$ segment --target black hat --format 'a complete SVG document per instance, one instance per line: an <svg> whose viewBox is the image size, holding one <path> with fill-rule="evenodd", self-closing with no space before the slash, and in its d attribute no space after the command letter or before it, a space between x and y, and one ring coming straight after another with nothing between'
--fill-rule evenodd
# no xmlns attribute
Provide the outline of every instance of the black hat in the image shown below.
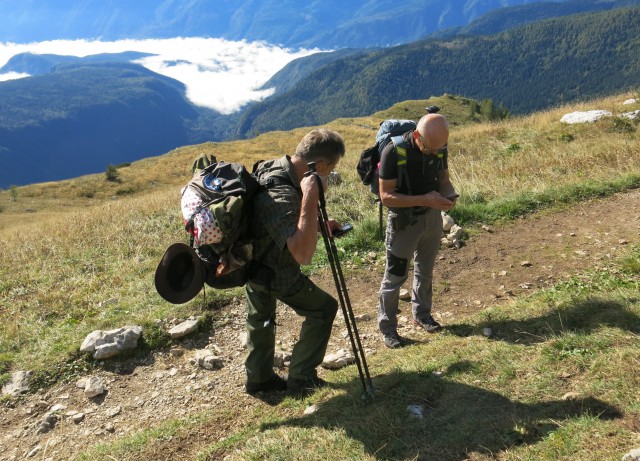
<svg viewBox="0 0 640 461"><path fill-rule="evenodd" d="M155 277L155 284L157 292L167 301L176 304L182 304L194 298L200 291L204 284L204 269L202 261L196 253L190 246L183 243L174 243L167 249L156 270Z"/></svg>

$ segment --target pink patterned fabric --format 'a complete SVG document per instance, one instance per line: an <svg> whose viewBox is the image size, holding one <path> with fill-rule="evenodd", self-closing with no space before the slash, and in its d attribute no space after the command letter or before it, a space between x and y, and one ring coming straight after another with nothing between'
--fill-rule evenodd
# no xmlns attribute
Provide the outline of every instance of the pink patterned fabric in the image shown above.
<svg viewBox="0 0 640 461"><path fill-rule="evenodd" d="M197 247L202 245L222 242L223 234L217 226L214 218L209 208L203 208L194 218L194 227L193 232L195 241L193 245ZM182 191L181 205L184 223L186 223L198 206L202 205L202 199L190 188L185 186Z"/></svg>

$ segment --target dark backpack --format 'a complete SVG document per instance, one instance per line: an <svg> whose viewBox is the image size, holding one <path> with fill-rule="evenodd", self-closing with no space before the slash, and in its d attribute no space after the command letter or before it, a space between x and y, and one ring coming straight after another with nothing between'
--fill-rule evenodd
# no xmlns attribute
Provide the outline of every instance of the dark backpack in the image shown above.
<svg viewBox="0 0 640 461"><path fill-rule="evenodd" d="M362 151L356 168L363 184L369 186L370 191L376 196L375 202L378 202L379 222L378 236L381 241L384 241L383 230L383 206L379 196L379 165L382 151L389 142L393 140L398 156L398 188L402 183L403 177L406 176L405 164L406 166L406 147L402 135L409 131L415 130L417 126L416 122L412 120L398 119L391 119L381 122L376 136L376 144ZM409 184L407 177L407 185Z"/></svg>
<svg viewBox="0 0 640 461"><path fill-rule="evenodd" d="M390 119L382 122L376 136L376 141L375 145L363 150L361 154L356 168L359 176L363 184L369 186L372 193L379 195L378 184L378 170L382 151L390 141L393 141L397 148L403 144L401 135L409 131L415 130L417 125L415 121L411 120L395 119ZM403 163L401 156L398 156L398 185L401 185L404 175L404 166L406 163L406 156Z"/></svg>
<svg viewBox="0 0 640 461"><path fill-rule="evenodd" d="M259 187L259 181L240 163L217 162L215 157L208 159L201 156L194 161L192 168L195 174L185 187L183 193L189 188L201 201L185 222L185 229L190 235L190 245L196 252L205 265L205 283L215 288L227 288L243 286L251 275L252 266L252 244L247 233L250 214L251 199ZM194 221L197 214L208 208L222 236L219 242L195 246Z"/></svg>

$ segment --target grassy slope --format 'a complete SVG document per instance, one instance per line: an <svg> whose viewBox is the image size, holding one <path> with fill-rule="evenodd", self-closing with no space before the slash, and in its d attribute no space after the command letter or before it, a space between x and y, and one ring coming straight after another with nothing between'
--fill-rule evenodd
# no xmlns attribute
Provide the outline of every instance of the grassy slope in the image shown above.
<svg viewBox="0 0 640 461"><path fill-rule="evenodd" d="M450 414L446 404L436 408L433 418L419 423L405 420L405 406L384 404L367 410L337 394L319 415L303 421L287 417L298 412L300 404L275 408L227 443L254 459L281 459L283 432L290 441L286 448L308 459L413 459L419 448L432 447L437 452L457 459L447 450L459 451L473 446L478 451L515 447L501 452L504 459L568 459L580 453L581 459L613 459L619 444L628 445L634 433L593 415L605 407L590 401L588 411L578 411L565 402L547 402L559 370L576 369L581 372L579 385L588 393L638 416L637 338L627 330L611 327L585 332L557 321L562 315L571 316L579 303L588 303L588 294L621 308L615 311L624 319L626 310L640 316L637 303L628 301L638 294L637 266L632 259L622 262L620 276L612 278L601 273L588 274L586 282L569 284L501 309L494 314L503 322L523 322L525 328L549 327L540 333L540 341L527 348L515 342L483 343L465 337L445 336L433 343L429 361L420 360L420 349L413 348L394 356L394 361L375 361L375 375L382 375L381 391L409 404L408 394L467 403L455 407L480 409L480 415ZM145 325L146 344L159 346L165 338L155 329L153 319L188 316L199 309L193 302L182 306L167 305L155 292L151 278L164 249L173 241L185 241L178 210L178 190L187 181L190 162L199 152L215 153L220 160L239 161L249 166L256 160L291 152L307 129L269 133L247 141L188 146L119 170L122 183L106 182L103 174L0 192L0 373L27 368L38 370L41 382L92 365L77 358L76 351L84 336L94 329L111 329L125 324ZM556 205L640 185L640 150L635 125L611 119L593 124L563 126L559 117L573 110L606 109L616 114L639 106L620 106L628 94L570 106L500 123L463 123L467 112L460 100L445 97L428 101L440 105L453 122L450 146L451 173L462 194L457 213L468 224L479 216L485 221L508 218L541 206ZM375 209L365 199L354 169L360 150L370 144L379 121L390 116L406 118L419 117L427 101L404 102L385 112L358 119L341 119L327 125L343 134L349 151L338 169L346 183L332 191L329 198L333 214L361 224L371 235L359 237L365 244L374 240ZM496 433L502 445L482 448L482 427ZM376 447L377 440L390 430L404 433L387 446ZM207 424L215 415L203 415L203 422L181 422L172 430L190 430L190 424ZM362 426L377 415L392 428ZM354 370L346 370L338 378L356 386ZM448 369L446 381L434 380L430 372ZM221 449L222 442L203 451L202 460ZM469 426L445 431L448 439L436 435L452 425ZM603 446L596 434L613 433ZM471 326L486 320L480 315L467 321ZM580 414L567 422L557 414ZM316 458L307 458L309 445L318 454ZM518 448L518 441L537 442Z"/></svg>

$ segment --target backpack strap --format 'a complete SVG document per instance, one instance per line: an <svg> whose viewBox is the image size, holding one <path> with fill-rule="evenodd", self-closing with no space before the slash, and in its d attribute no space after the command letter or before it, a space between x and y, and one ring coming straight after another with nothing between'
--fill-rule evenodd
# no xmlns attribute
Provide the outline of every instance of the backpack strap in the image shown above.
<svg viewBox="0 0 640 461"><path fill-rule="evenodd" d="M397 187L398 191L401 188L403 180L406 181L407 188L409 192L408 196L411 195L411 188L407 168L407 153L409 145L404 139L402 135L391 137L397 157L397 172L398 170Z"/></svg>

